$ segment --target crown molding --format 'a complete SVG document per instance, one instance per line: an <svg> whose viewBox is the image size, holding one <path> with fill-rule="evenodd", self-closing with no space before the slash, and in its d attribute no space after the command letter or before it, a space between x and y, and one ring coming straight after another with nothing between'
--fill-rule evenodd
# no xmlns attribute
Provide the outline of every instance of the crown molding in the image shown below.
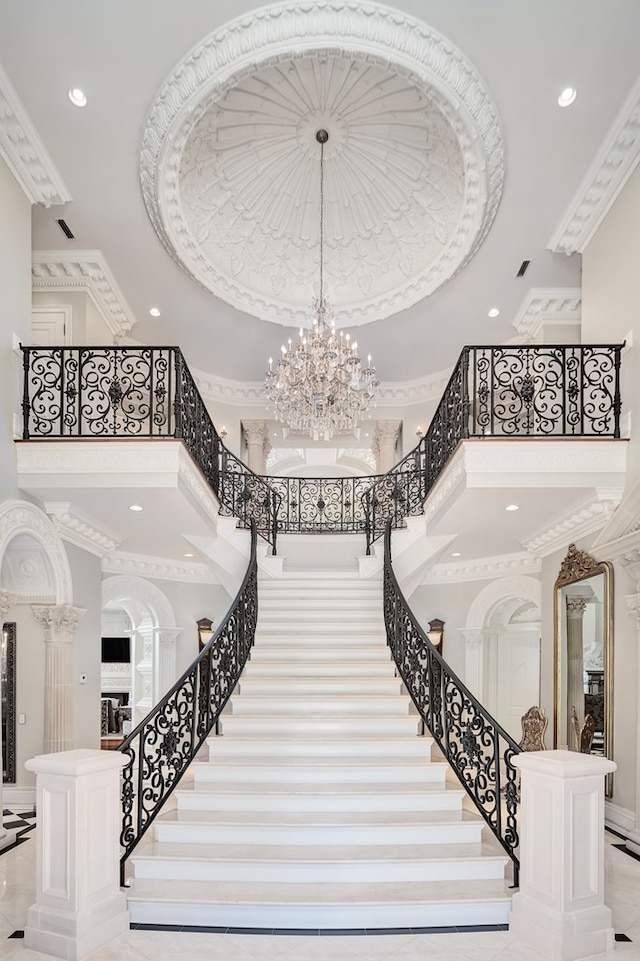
<svg viewBox="0 0 640 961"><path fill-rule="evenodd" d="M63 540L97 556L102 557L117 549L119 543L118 539L108 532L101 528L97 521L77 509L69 502L47 502L43 505L46 512Z"/></svg>
<svg viewBox="0 0 640 961"><path fill-rule="evenodd" d="M190 370L202 397L206 401L244 407L267 406L267 401L263 382L238 381L220 377L190 366ZM440 399L451 375L451 369L446 369L415 380L382 383L376 394L376 407L398 407L409 406Z"/></svg>
<svg viewBox="0 0 640 961"><path fill-rule="evenodd" d="M219 580L208 565L196 562L191 563L160 558L146 555L117 551L102 558L102 574L115 575L133 575L142 578L194 584L220 584Z"/></svg>
<svg viewBox="0 0 640 961"><path fill-rule="evenodd" d="M136 319L118 285L101 251L95 250L74 250L72 254L67 251L57 250L34 251L32 255L32 285L34 291L83 291L87 293L117 342L136 324Z"/></svg>
<svg viewBox="0 0 640 961"><path fill-rule="evenodd" d="M21 102L6 72L0 64L0 153L31 204L39 203L47 206L64 204L72 200L71 194L58 171Z"/></svg>
<svg viewBox="0 0 640 961"><path fill-rule="evenodd" d="M563 519L531 537L523 544L526 550L539 556L543 557L560 550L564 550L569 542L573 542L602 529L612 517L619 499L603 500L590 503L572 515Z"/></svg>
<svg viewBox="0 0 640 961"><path fill-rule="evenodd" d="M572 324L579 325L581 320L582 293L581 288L531 288L525 296L512 322L519 335L529 342L534 341L543 325L565 325Z"/></svg>
<svg viewBox="0 0 640 961"><path fill-rule="evenodd" d="M420 585L431 585L495 579L501 577L517 575L538 575L541 570L541 558L529 552L519 552L489 557L482 557L467 561L462 561L434 564L422 581Z"/></svg>
<svg viewBox="0 0 640 961"><path fill-rule="evenodd" d="M556 231L547 245L552 251L570 254L583 253L598 228L636 167L640 158L640 79L638 79L626 99L593 162L589 168Z"/></svg>

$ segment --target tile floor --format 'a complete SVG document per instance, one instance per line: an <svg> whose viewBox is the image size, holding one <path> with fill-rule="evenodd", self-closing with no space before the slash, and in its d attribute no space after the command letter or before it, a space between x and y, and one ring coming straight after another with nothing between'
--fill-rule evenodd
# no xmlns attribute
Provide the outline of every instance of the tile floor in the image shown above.
<svg viewBox="0 0 640 961"><path fill-rule="evenodd" d="M189 931L183 930L160 931L137 928L91 955L89 961L246 961L402 961L542 961L539 953L506 931L494 930L459 933L450 931L438 933L398 933L315 935ZM22 938L27 908L34 902L35 886L34 812L4 811L4 823L19 828L18 844L0 855L0 958L7 961L48 961L49 956L25 948ZM614 953L615 961L640 961L640 861L622 851L620 837L606 832L606 878L607 902L612 909L616 936L630 940L617 940Z"/></svg>

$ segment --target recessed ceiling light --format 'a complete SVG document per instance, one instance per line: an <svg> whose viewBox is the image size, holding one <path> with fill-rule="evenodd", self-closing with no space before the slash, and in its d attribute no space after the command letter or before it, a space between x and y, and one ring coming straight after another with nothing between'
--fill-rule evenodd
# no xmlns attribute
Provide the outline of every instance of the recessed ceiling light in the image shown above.
<svg viewBox="0 0 640 961"><path fill-rule="evenodd" d="M505 507L505 510L510 512L520 510L519 505L515 504L510 504Z"/></svg>
<svg viewBox="0 0 640 961"><path fill-rule="evenodd" d="M566 87L561 93L558 98L558 105L561 107L566 107L570 105L575 101L577 94L577 90L572 87Z"/></svg>
<svg viewBox="0 0 640 961"><path fill-rule="evenodd" d="M500 312L499 308L495 307L493 307L488 311L488 315L490 318L494 318L499 316Z"/></svg>
<svg viewBox="0 0 640 961"><path fill-rule="evenodd" d="M143 507L137 504L133 504L129 506L129 510L136 512L138 512L143 511Z"/></svg>
<svg viewBox="0 0 640 961"><path fill-rule="evenodd" d="M195 554L191 553L184 553L183 557L184 556L186 558L193 558Z"/></svg>
<svg viewBox="0 0 640 961"><path fill-rule="evenodd" d="M82 107L86 106L87 102L87 98L84 92L79 88L73 88L68 91L68 95L71 103L78 107Z"/></svg>
<svg viewBox="0 0 640 961"><path fill-rule="evenodd" d="M149 314L153 317L158 317L162 314L161 313L160 309L156 307L153 307L149 309Z"/></svg>
<svg viewBox="0 0 640 961"><path fill-rule="evenodd" d="M453 557L460 557L461 555L461 553L459 552L454 552L450 555Z"/></svg>

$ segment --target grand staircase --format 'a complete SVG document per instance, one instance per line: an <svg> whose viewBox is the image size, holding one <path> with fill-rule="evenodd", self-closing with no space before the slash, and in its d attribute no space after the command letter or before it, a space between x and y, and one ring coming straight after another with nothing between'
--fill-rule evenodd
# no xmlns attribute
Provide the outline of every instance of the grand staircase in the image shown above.
<svg viewBox="0 0 640 961"><path fill-rule="evenodd" d="M208 759L194 763L190 780L175 792L176 807L158 817L153 838L142 842L132 858L133 876L128 898L132 922L273 929L339 929L500 924L507 923L511 897L504 879L507 859L498 846L488 842L482 820L463 806L464 792L451 781L445 762L431 759L432 739L421 735L419 720L395 673L384 636L381 583L343 572L293 572L280 578L260 581L258 630L253 654L221 723L221 734L208 740Z"/></svg>

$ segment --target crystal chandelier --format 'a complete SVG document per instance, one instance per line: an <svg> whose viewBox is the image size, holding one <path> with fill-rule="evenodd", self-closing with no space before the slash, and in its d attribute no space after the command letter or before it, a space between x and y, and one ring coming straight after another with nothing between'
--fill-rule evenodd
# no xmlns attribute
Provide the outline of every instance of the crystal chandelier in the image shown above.
<svg viewBox="0 0 640 961"><path fill-rule="evenodd" d="M320 145L320 273L319 296L312 301L312 326L306 333L300 328L297 343L293 344L291 338L281 349L281 356L274 369L271 357L265 383L266 393L275 410L275 418L294 429L308 433L313 440L328 440L338 432L355 428L359 419L366 413L374 397L378 383L370 355L364 369L357 351L357 342L351 343L350 336L336 331L334 320L324 296L324 146L329 136L327 130L319 129L316 133L316 139Z"/></svg>

